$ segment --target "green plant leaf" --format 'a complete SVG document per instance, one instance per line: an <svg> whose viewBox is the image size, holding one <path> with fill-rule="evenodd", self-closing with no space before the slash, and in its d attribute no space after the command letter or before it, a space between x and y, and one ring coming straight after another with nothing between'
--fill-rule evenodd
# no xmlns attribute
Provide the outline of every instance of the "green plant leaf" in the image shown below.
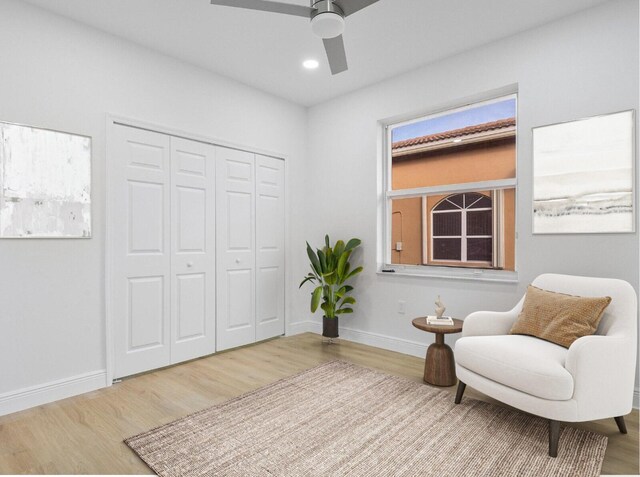
<svg viewBox="0 0 640 477"><path fill-rule="evenodd" d="M318 258L313 250L307 242L307 253L311 263L312 268L316 273L319 277L320 276L322 272Z"/></svg>
<svg viewBox="0 0 640 477"><path fill-rule="evenodd" d="M340 287L336 292L336 296L339 298L343 297L346 293L348 293L353 290L353 287L348 285L347 285Z"/></svg>
<svg viewBox="0 0 640 477"><path fill-rule="evenodd" d="M323 274L328 271L327 270L327 266L325 254L320 250L317 250L317 253L320 264L321 272Z"/></svg>
<svg viewBox="0 0 640 477"><path fill-rule="evenodd" d="M345 265L344 271L342 275L340 275L340 284L344 283L345 282L350 270L351 265L349 261L347 261L347 262Z"/></svg>
<svg viewBox="0 0 640 477"><path fill-rule="evenodd" d="M300 288L308 281L314 282L315 279L316 281L316 277L312 276L308 276L300 283L299 288Z"/></svg>
<svg viewBox="0 0 640 477"><path fill-rule="evenodd" d="M325 272L331 272L331 271L335 270L335 264L336 260L335 259L333 250L329 247L325 247L323 251L325 255L325 257L326 267Z"/></svg>
<svg viewBox="0 0 640 477"><path fill-rule="evenodd" d="M322 295L323 287L319 286L313 291L312 295L311 304L311 312L315 313L317 309L320 302L320 299Z"/></svg>
<svg viewBox="0 0 640 477"><path fill-rule="evenodd" d="M335 272L331 272L323 274L323 278L324 282L330 285L332 285L334 284L336 279Z"/></svg>
<svg viewBox="0 0 640 477"><path fill-rule="evenodd" d="M345 244L342 240L338 240L335 245L333 250L335 255L338 257L340 257L344 251L345 245Z"/></svg>
<svg viewBox="0 0 640 477"><path fill-rule="evenodd" d="M355 304L356 302L355 298L350 296L346 296L342 301L341 306L344 306L348 304Z"/></svg>
<svg viewBox="0 0 640 477"><path fill-rule="evenodd" d="M337 268L337 272L339 277L343 277L345 273L345 268L348 262L351 252L352 251L346 251L342 253L338 262Z"/></svg>
<svg viewBox="0 0 640 477"><path fill-rule="evenodd" d="M359 266L348 274L345 279L346 280L350 279L351 278L364 270L362 266Z"/></svg>
<svg viewBox="0 0 640 477"><path fill-rule="evenodd" d="M348 314L353 313L353 309L351 308L343 308L336 311L336 314Z"/></svg>
<svg viewBox="0 0 640 477"><path fill-rule="evenodd" d="M354 249L360 245L361 244L361 240L356 238L352 238L352 239L348 241L346 246L345 250L350 250Z"/></svg>
<svg viewBox="0 0 640 477"><path fill-rule="evenodd" d="M330 239L328 235L329 234L325 235L325 244L327 248L330 248Z"/></svg>

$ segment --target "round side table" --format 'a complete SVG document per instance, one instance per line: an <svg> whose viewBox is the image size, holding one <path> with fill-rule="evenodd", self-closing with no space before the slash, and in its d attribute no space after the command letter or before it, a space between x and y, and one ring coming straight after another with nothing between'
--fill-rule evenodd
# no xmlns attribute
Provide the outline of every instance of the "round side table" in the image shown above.
<svg viewBox="0 0 640 477"><path fill-rule="evenodd" d="M419 317L412 320L413 326L424 331L435 333L435 342L430 345L427 350L425 362L424 377L424 382L438 386L452 386L456 384L457 380L455 369L455 363L452 349L444 342L444 334L458 333L462 331L463 321L458 319L453 319L454 325L428 325L426 321L426 317Z"/></svg>

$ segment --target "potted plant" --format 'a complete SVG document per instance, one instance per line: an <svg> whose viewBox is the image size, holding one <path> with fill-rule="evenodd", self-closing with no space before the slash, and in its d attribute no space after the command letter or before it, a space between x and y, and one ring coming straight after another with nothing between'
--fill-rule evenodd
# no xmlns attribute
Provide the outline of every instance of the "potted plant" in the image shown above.
<svg viewBox="0 0 640 477"><path fill-rule="evenodd" d="M360 239L354 238L345 243L340 239L331 248L329 236L325 235L325 245L322 250L318 249L314 252L307 242L307 253L310 261L311 271L301 282L300 287L308 281L316 286L311 295L311 312L315 313L319 306L323 311L323 336L329 338L338 338L338 316L342 314L353 313L353 306L356 302L355 298L348 295L353 291L353 287L345 283L364 269L360 266L351 270L350 258L352 253L361 243Z"/></svg>

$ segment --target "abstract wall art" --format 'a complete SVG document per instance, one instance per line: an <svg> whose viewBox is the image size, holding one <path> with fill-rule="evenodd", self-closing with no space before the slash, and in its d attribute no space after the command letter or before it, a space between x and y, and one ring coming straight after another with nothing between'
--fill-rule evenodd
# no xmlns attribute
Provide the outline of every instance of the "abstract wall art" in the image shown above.
<svg viewBox="0 0 640 477"><path fill-rule="evenodd" d="M634 232L634 111L626 111L569 122L533 128L533 234L606 233Z"/></svg>
<svg viewBox="0 0 640 477"><path fill-rule="evenodd" d="M33 127L0 122L0 238L91 238L91 138L79 135Z"/></svg>

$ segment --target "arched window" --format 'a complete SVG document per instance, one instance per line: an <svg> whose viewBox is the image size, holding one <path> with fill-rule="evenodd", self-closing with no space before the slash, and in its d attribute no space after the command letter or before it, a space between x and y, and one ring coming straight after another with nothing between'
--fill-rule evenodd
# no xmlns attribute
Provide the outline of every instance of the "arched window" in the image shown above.
<svg viewBox="0 0 640 477"><path fill-rule="evenodd" d="M431 257L433 261L454 262L479 262L491 264L493 257L493 223L492 200L490 196L474 192L449 195L436 204L431 211L432 242L431 247Z"/></svg>

